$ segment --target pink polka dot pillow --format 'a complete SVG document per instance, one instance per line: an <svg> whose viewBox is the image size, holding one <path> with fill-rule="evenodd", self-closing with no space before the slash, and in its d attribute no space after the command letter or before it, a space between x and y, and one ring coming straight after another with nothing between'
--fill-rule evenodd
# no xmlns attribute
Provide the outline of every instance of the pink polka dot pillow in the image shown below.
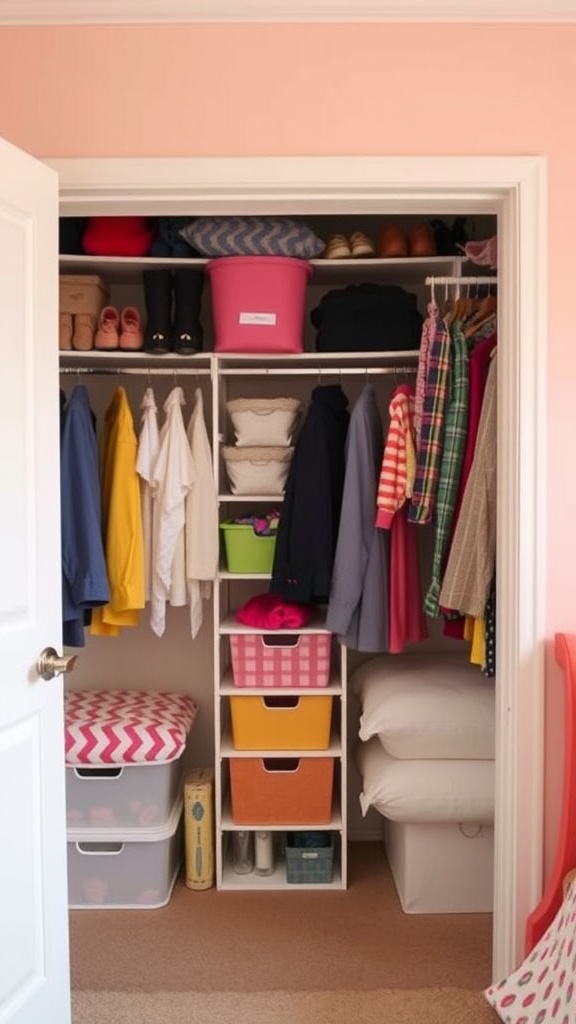
<svg viewBox="0 0 576 1024"><path fill-rule="evenodd" d="M575 979L576 975L576 884L573 882L562 905L550 927L519 968L506 979L486 989L485 997L505 1024L572 1024L576 1019Z"/></svg>

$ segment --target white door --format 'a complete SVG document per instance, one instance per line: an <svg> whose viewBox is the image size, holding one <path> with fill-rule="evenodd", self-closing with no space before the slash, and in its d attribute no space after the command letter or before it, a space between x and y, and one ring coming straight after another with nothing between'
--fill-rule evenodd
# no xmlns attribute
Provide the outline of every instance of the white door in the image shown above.
<svg viewBox="0 0 576 1024"><path fill-rule="evenodd" d="M68 1024L70 1018L64 786L63 697L62 675L45 682L35 665L42 648L61 646L61 593L59 503L59 430L57 326L58 178L54 171L0 139L0 771L0 1022L14 1024Z"/></svg>

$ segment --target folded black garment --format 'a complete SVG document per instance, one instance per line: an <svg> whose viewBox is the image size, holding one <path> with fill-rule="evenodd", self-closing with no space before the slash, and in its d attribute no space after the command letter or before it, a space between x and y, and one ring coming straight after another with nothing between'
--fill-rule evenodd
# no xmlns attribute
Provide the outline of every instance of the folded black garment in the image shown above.
<svg viewBox="0 0 576 1024"><path fill-rule="evenodd" d="M84 249L82 240L88 217L61 217L59 220L59 254L76 255L80 255L84 254Z"/></svg>
<svg viewBox="0 0 576 1024"><path fill-rule="evenodd" d="M417 308L416 296L395 285L382 285L363 283L331 291L325 294L318 305L311 311L310 318L313 325L317 327L316 351L394 351L419 349L423 319Z"/></svg>

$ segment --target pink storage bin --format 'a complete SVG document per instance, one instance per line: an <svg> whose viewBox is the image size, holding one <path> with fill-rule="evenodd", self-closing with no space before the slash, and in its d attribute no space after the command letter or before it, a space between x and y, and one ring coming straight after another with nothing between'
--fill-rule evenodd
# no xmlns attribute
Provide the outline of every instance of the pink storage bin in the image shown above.
<svg viewBox="0 0 576 1024"><path fill-rule="evenodd" d="M303 349L302 340L306 286L313 269L307 261L288 257L243 256L239 257L225 257L210 261L207 266L210 283L215 336L214 347L215 352L260 353L300 353Z"/></svg>
<svg viewBox="0 0 576 1024"><path fill-rule="evenodd" d="M267 634L234 634L230 636L230 643L234 686L247 688L254 687L295 688L315 688L328 686L330 672L331 634L285 634L271 633Z"/></svg>

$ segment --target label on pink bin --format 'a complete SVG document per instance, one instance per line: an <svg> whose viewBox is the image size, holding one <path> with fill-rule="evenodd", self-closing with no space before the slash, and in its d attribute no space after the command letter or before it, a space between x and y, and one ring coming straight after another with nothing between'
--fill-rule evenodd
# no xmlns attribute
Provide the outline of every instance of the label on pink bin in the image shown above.
<svg viewBox="0 0 576 1024"><path fill-rule="evenodd" d="M239 323L242 325L260 325L275 326L277 321L277 317L275 313L254 312L240 312L239 317Z"/></svg>

